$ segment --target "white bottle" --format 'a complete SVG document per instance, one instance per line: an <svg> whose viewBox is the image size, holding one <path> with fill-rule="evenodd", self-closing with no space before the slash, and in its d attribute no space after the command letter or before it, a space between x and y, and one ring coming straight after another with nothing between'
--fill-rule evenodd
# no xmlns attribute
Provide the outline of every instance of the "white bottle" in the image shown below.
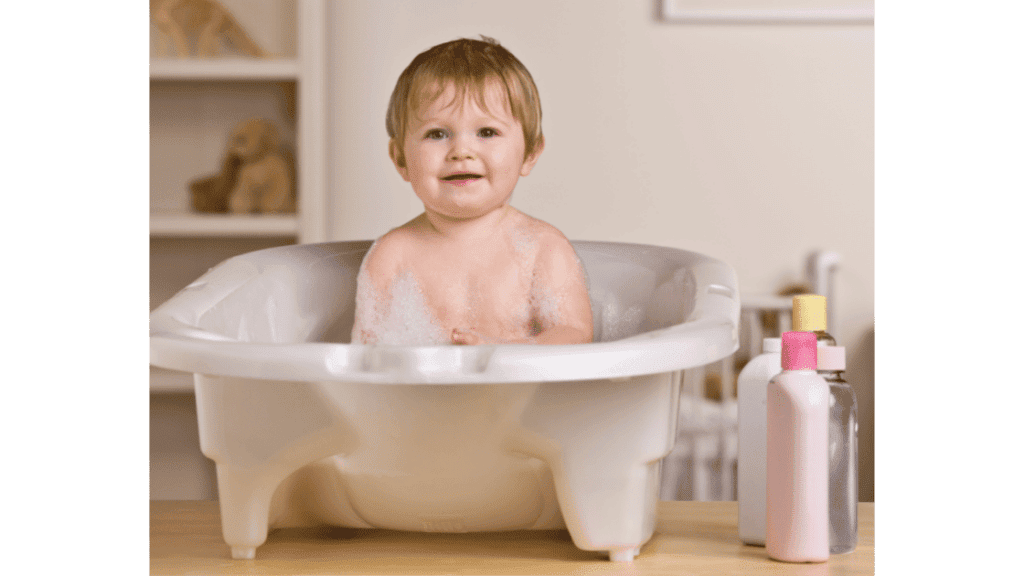
<svg viewBox="0 0 1024 576"><path fill-rule="evenodd" d="M828 459L829 385L817 372L817 338L813 332L787 332L782 335L782 372L771 380L767 388L766 549L770 558L790 562L823 562L829 559Z"/></svg>
<svg viewBox="0 0 1024 576"><path fill-rule="evenodd" d="M782 371L780 338L763 338L763 353L749 360L738 376L737 386L738 406L738 430L737 495L739 511L739 535L742 542L753 545L765 546L766 496L766 438L767 416L767 387L770 380Z"/></svg>

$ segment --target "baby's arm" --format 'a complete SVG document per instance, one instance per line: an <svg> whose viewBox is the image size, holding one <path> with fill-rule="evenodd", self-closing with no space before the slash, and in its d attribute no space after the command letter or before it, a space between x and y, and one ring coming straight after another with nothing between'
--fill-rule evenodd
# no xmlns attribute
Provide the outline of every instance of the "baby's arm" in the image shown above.
<svg viewBox="0 0 1024 576"><path fill-rule="evenodd" d="M555 230L539 240L531 294L531 309L539 332L530 340L539 344L575 344L592 342L593 336L592 312L582 265L568 240Z"/></svg>
<svg viewBox="0 0 1024 576"><path fill-rule="evenodd" d="M358 273L355 309L355 318L351 338L352 344L378 344L381 336L378 332L386 312L390 286L394 268L392 243L387 241L385 236L374 243L365 256Z"/></svg>

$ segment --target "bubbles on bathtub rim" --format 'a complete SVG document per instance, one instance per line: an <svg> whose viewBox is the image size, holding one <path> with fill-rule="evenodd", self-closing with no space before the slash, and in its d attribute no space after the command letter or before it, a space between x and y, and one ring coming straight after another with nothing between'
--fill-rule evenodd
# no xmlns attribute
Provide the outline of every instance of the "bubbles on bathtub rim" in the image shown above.
<svg viewBox="0 0 1024 576"><path fill-rule="evenodd" d="M639 333L641 324L646 316L642 307L636 305L623 309L617 299L613 298L605 301L601 309L601 323L603 330L602 341L613 341L633 336Z"/></svg>

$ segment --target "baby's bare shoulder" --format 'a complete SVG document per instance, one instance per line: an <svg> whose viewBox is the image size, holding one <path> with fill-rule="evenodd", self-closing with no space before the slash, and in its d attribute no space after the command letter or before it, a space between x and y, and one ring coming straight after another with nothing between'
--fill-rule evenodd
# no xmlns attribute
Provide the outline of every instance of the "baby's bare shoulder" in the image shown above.
<svg viewBox="0 0 1024 576"><path fill-rule="evenodd" d="M389 231L374 242L366 256L363 266L367 274L376 279L381 280L392 277L401 269L410 256L410 251L414 250L417 245L415 233L409 230L406 225Z"/></svg>
<svg viewBox="0 0 1024 576"><path fill-rule="evenodd" d="M531 248L538 257L560 257L571 256L575 259L575 253L570 242L562 232L551 224L536 218L523 214L518 227L519 233L530 239Z"/></svg>

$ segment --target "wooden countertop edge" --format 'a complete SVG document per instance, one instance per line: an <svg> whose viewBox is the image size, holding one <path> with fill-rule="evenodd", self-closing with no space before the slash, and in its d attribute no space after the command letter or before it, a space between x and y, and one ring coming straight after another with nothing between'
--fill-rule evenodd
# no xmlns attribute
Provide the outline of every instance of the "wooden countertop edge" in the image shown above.
<svg viewBox="0 0 1024 576"><path fill-rule="evenodd" d="M854 553L833 556L824 564L789 564L769 559L763 547L742 545L737 534L737 502L659 502L655 534L632 564L611 563L603 553L579 550L565 531L526 531L487 533L447 534L337 528L298 528L273 531L265 544L257 550L256 560L232 560L221 535L219 506L216 501L150 501L150 574L349 574L449 574L453 573L552 574L624 573L633 574L874 574L874 503L859 504L859 542Z"/></svg>

